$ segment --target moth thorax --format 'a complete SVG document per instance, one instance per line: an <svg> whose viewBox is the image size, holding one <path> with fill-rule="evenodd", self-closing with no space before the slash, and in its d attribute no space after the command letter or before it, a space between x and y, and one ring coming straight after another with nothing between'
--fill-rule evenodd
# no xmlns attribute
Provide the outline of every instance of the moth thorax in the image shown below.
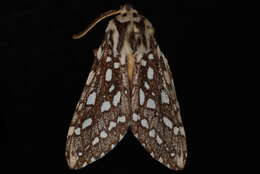
<svg viewBox="0 0 260 174"><path fill-rule="evenodd" d="M128 43L128 39L125 39L123 45L121 52L121 56L125 57L127 62L128 76L129 80L132 81L133 71L134 71L135 59L136 59L133 53L133 49L131 47L129 41Z"/></svg>
<svg viewBox="0 0 260 174"><path fill-rule="evenodd" d="M142 32L137 26L133 24L134 25L129 25L129 26L126 31L126 33L124 37L124 42L123 46L125 50L127 50L128 53L134 54L141 51L145 51L145 44L146 40L145 36Z"/></svg>

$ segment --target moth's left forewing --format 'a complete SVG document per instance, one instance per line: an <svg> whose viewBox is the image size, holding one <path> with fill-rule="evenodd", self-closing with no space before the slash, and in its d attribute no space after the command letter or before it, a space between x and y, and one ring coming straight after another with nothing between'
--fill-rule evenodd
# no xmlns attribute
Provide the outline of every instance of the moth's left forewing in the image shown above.
<svg viewBox="0 0 260 174"><path fill-rule="evenodd" d="M185 134L180 114L180 110L172 78L172 74L169 67L167 59L165 58L155 40L152 40L151 45L151 51L143 55L143 56L140 62L136 64L136 70L134 74L133 81L134 85L132 93L132 123L131 127L134 134L142 144L146 150L150 152L151 156L159 161L169 168L180 170L185 166L187 151Z"/></svg>
<svg viewBox="0 0 260 174"><path fill-rule="evenodd" d="M102 157L116 146L126 133L128 129L128 109L129 103L128 88L124 86L128 82L122 83L122 82L126 77L126 67L120 65L119 57L112 54L109 39L105 39L95 53L95 59L77 106L68 132L66 150L65 154L70 168L75 169L81 168L93 162Z"/></svg>

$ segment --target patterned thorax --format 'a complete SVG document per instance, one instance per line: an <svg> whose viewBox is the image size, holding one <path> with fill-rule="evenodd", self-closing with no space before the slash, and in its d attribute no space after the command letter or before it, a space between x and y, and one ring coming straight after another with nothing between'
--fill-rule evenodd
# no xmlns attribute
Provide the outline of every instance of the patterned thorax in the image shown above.
<svg viewBox="0 0 260 174"><path fill-rule="evenodd" d="M138 13L138 11L134 9L130 6L126 5L121 8L121 13L115 17L115 18L110 21L106 29L107 36L108 36L110 40L113 44L113 53L115 56L119 54L122 55L126 55L130 54L134 55L140 53L145 53L150 51L150 44L151 38L153 38L154 31L152 25L145 17Z"/></svg>

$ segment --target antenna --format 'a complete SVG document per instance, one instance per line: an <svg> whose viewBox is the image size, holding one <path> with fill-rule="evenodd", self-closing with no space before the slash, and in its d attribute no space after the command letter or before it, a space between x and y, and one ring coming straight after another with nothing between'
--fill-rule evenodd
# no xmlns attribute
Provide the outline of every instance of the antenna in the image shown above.
<svg viewBox="0 0 260 174"><path fill-rule="evenodd" d="M103 13L93 21L90 25L86 27L86 29L81 32L77 34L75 34L71 37L74 39L79 39L86 35L95 25L104 19L111 16L119 14L122 11L120 10L111 10L109 11L108 11L104 13Z"/></svg>

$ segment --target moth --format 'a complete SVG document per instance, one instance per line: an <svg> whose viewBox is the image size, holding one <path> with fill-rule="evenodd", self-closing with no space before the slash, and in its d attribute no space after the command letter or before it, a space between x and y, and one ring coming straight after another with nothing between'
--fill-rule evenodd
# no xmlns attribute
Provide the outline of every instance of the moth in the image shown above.
<svg viewBox="0 0 260 174"><path fill-rule="evenodd" d="M109 11L103 14L92 23L87 29L72 37L75 39L81 38L100 21L108 16L117 15L111 20L110 20L106 29L104 38L98 49L94 52L95 56L94 62L85 84L83 91L76 107L68 132L65 156L68 164L71 169L79 169L101 158L115 147L128 131L132 131L134 135L141 143L154 159L171 169L180 170L184 168L186 162L187 154L186 137L180 113L180 107L177 99L172 75L166 58L162 52L154 36L154 29L150 21L129 5L124 5L118 10Z"/></svg>

